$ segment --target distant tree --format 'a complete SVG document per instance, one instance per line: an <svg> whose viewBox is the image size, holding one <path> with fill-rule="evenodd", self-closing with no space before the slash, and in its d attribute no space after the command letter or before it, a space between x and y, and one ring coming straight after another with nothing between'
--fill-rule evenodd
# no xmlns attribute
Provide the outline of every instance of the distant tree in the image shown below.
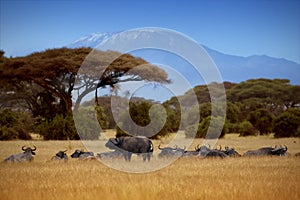
<svg viewBox="0 0 300 200"><path fill-rule="evenodd" d="M0 49L0 63L2 63L6 60L8 59L4 56L5 54L5 52L4 51Z"/></svg>
<svg viewBox="0 0 300 200"><path fill-rule="evenodd" d="M171 133L176 132L179 130L181 121L181 114L179 102L174 101L172 105L170 105L168 101L163 104L164 108L165 107L167 114L167 120L165 126L166 130Z"/></svg>
<svg viewBox="0 0 300 200"><path fill-rule="evenodd" d="M29 133L32 132L33 121L31 117L27 112L19 111L14 111L10 109L1 109L0 112L0 140L22 139L31 139L31 137Z"/></svg>
<svg viewBox="0 0 300 200"><path fill-rule="evenodd" d="M248 118L248 119L255 128L259 131L261 135L271 133L272 131L274 116L271 112L266 109L262 108L261 109L255 110L250 112Z"/></svg>
<svg viewBox="0 0 300 200"><path fill-rule="evenodd" d="M39 123L35 128L35 132L43 136L43 139L48 140L65 140L69 139L72 140L76 140L80 139L79 134L78 136L73 120L74 119L70 116L65 116L58 114L50 121L48 120L44 120Z"/></svg>
<svg viewBox="0 0 300 200"><path fill-rule="evenodd" d="M118 123L117 130L117 137L124 135L137 135L144 136L155 139L159 137L164 136L168 133L167 128L162 122L164 121L161 108L156 107L152 108L153 113L155 117L154 116L151 120L150 118L150 114L149 112L151 107L156 105L152 104L154 103L147 102L143 101L145 102L130 102L129 112L131 117L129 117L126 113L122 115L121 114L119 125ZM146 127L151 122L155 125L151 127L148 126L146 129L139 129L131 123L131 119L137 126L142 127ZM164 127L160 130L158 128L162 126Z"/></svg>
<svg viewBox="0 0 300 200"><path fill-rule="evenodd" d="M222 125L222 117L213 117L209 116L202 120L200 123L188 126L185 130L185 134L187 138L195 137L198 138L203 138L212 139L221 138L225 135L227 131L227 127ZM196 129L196 133L194 136L193 132L194 134Z"/></svg>
<svg viewBox="0 0 300 200"><path fill-rule="evenodd" d="M285 79L276 79L272 80L268 79L251 79L244 82L242 82L236 85L227 92L227 98L232 102L240 102L245 105L245 112L253 111L254 109L263 108L270 110L273 114L277 115L284 111L286 108L295 107L299 106L300 102L300 86L292 86L289 80Z"/></svg>
<svg viewBox="0 0 300 200"><path fill-rule="evenodd" d="M240 123L239 126L239 131L240 135L238 136L256 136L258 135L258 131L257 130L251 123L252 122L246 121L244 121Z"/></svg>
<svg viewBox="0 0 300 200"><path fill-rule="evenodd" d="M299 131L300 123L300 109L296 108L291 108L289 109L278 116L274 121L274 137L278 137L276 138L283 137L300 137Z"/></svg>

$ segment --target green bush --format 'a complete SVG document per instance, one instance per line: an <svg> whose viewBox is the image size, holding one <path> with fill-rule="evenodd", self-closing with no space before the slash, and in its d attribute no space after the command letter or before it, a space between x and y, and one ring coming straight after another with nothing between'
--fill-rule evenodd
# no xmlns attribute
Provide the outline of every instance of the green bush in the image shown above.
<svg viewBox="0 0 300 200"><path fill-rule="evenodd" d="M44 121L39 124L36 129L36 132L42 136L46 140L60 140L73 139L77 140L80 139L76 131L75 124L74 126L73 118L70 116L57 115L50 121Z"/></svg>
<svg viewBox="0 0 300 200"><path fill-rule="evenodd" d="M18 132L12 128L8 127L10 128L3 126L1 127L0 128L0 140L10 140L17 139L18 137Z"/></svg>
<svg viewBox="0 0 300 200"><path fill-rule="evenodd" d="M248 121L244 121L240 123L239 126L239 131L240 135L238 136L254 136L258 135L258 132L256 128L255 130L255 127L251 124L252 123Z"/></svg>
<svg viewBox="0 0 300 200"><path fill-rule="evenodd" d="M0 111L0 140L25 139L24 140L32 139L29 133L32 131L33 122L32 118L28 113L20 111L16 111L9 109L4 109Z"/></svg>
<svg viewBox="0 0 300 200"><path fill-rule="evenodd" d="M281 137L300 137L299 131L300 125L300 109L294 108L290 108L292 109L289 109L277 117L274 121L274 137L278 138Z"/></svg>
<svg viewBox="0 0 300 200"><path fill-rule="evenodd" d="M226 132L227 134L228 130L226 123L222 126L221 126L223 121L222 117L211 117L209 116L204 119L197 125L192 125L188 126L185 130L185 136L188 138L194 137L199 138L204 138L211 139L220 138L224 137L224 136ZM197 130L195 136L195 130Z"/></svg>
<svg viewBox="0 0 300 200"><path fill-rule="evenodd" d="M102 108L98 105L95 110L93 107L83 107L78 110L79 114L80 115L75 115L74 119L76 122L76 129L79 134L80 138L84 140L95 140L99 139L100 133L102 130L108 126L108 122L106 116L102 111Z"/></svg>
<svg viewBox="0 0 300 200"><path fill-rule="evenodd" d="M262 135L268 134L272 132L272 131L274 116L271 112L264 108L262 108L253 111L249 113L248 119L253 125L260 133Z"/></svg>

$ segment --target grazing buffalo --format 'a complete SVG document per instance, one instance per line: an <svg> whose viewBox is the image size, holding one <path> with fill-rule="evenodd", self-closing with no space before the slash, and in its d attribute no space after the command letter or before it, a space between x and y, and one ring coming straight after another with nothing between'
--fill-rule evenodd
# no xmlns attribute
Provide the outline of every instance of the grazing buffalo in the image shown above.
<svg viewBox="0 0 300 200"><path fill-rule="evenodd" d="M73 158L77 158L81 160L87 159L94 158L94 153L92 152L85 152L81 150L78 150L78 149L70 156Z"/></svg>
<svg viewBox="0 0 300 200"><path fill-rule="evenodd" d="M66 153L65 153L67 150L63 151L58 151L60 152L56 153L55 157L54 155L51 160L63 161L67 161L68 159L68 157Z"/></svg>
<svg viewBox="0 0 300 200"><path fill-rule="evenodd" d="M26 161L30 162L34 160L33 154L34 156L35 154L36 149L35 145L34 148L30 148L30 147L25 148L25 147L24 145L21 149L23 150L23 153L15 154L11 155L4 160L4 162L28 162Z"/></svg>
<svg viewBox="0 0 300 200"><path fill-rule="evenodd" d="M121 151L115 150L116 151L107 152L99 153L97 154L97 158L104 159L114 159L121 158L123 157L123 153Z"/></svg>
<svg viewBox="0 0 300 200"><path fill-rule="evenodd" d="M228 157L226 156L228 155L223 152L219 150L211 149L209 147L205 146L201 146L199 152L199 156L203 158L212 157L219 158L223 158Z"/></svg>
<svg viewBox="0 0 300 200"><path fill-rule="evenodd" d="M146 137L142 136L136 136L134 137L126 137L110 138L105 145L107 148L116 150L121 151L124 157L125 161L130 161L131 159L132 154L141 154L145 162L147 158L150 162L150 158L153 152L153 145L151 141L151 140Z"/></svg>
<svg viewBox="0 0 300 200"><path fill-rule="evenodd" d="M161 148L159 144L158 148L160 151L161 149L161 151L158 156L160 158L166 158L177 157L181 157L184 153L186 148L184 146L183 150L182 148L178 148L176 145L175 148L169 147L167 147Z"/></svg>
<svg viewBox="0 0 300 200"><path fill-rule="evenodd" d="M265 147L255 150L250 150L245 153L244 156L283 156L288 155L287 150L287 146L283 147L281 146L277 146L276 144L275 148L271 147Z"/></svg>

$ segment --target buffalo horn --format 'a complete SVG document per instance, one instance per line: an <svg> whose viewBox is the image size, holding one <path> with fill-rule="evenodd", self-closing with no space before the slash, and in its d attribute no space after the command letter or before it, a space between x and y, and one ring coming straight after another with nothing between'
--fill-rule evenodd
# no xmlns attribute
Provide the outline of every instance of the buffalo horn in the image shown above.
<svg viewBox="0 0 300 200"><path fill-rule="evenodd" d="M159 144L158 147L158 149L162 150L163 148L160 147L161 144Z"/></svg>

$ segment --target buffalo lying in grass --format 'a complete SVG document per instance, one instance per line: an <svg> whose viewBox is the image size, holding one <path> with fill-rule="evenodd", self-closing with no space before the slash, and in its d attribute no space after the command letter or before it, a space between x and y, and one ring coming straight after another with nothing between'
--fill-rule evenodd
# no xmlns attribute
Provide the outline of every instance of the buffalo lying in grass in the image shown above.
<svg viewBox="0 0 300 200"><path fill-rule="evenodd" d="M23 153L15 154L11 155L4 160L4 162L30 162L34 160L33 154L34 156L35 154L36 149L35 145L34 148L29 148L31 147L24 148L27 146L23 146L21 149L23 150Z"/></svg>
<svg viewBox="0 0 300 200"><path fill-rule="evenodd" d="M250 150L246 152L245 152L244 156L284 156L288 155L287 149L288 150L287 146L282 147L280 144L280 146L276 145L273 149L273 147L265 147L255 150Z"/></svg>

